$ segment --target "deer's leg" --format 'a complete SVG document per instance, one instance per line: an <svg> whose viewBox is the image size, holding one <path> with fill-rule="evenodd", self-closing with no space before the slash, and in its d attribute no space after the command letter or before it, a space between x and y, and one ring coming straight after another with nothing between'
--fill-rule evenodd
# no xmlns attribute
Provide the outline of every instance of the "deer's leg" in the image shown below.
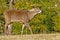
<svg viewBox="0 0 60 40"><path fill-rule="evenodd" d="M22 28L21 34L23 34L23 30L25 26L23 23Z"/></svg>
<svg viewBox="0 0 60 40"><path fill-rule="evenodd" d="M29 23L25 23L26 26L30 31L32 35L32 29L30 27Z"/></svg>
<svg viewBox="0 0 60 40"><path fill-rule="evenodd" d="M12 25L10 23L8 26L8 34L11 34L12 32Z"/></svg>
<svg viewBox="0 0 60 40"><path fill-rule="evenodd" d="M7 34L8 23L6 23L5 26L5 34Z"/></svg>
<svg viewBox="0 0 60 40"><path fill-rule="evenodd" d="M9 34L9 30L11 29L10 24L11 23L6 23L5 26L5 34Z"/></svg>

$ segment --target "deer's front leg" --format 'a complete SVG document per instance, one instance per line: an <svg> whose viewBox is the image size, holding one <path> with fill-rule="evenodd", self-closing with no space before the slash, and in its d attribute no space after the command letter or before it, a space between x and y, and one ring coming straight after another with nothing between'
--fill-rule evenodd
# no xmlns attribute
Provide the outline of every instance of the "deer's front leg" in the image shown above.
<svg viewBox="0 0 60 40"><path fill-rule="evenodd" d="M31 34L33 34L31 27L30 27L29 23L25 23L26 27L30 30Z"/></svg>
<svg viewBox="0 0 60 40"><path fill-rule="evenodd" d="M22 28L21 34L23 34L23 32L25 25L23 23Z"/></svg>

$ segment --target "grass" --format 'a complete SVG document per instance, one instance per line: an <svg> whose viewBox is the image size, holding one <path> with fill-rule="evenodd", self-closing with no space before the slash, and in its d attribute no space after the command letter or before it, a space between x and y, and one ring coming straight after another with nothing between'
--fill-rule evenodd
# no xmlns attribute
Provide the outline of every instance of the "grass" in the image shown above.
<svg viewBox="0 0 60 40"><path fill-rule="evenodd" d="M31 35L2 35L0 36L0 40L60 40L60 34L35 34Z"/></svg>

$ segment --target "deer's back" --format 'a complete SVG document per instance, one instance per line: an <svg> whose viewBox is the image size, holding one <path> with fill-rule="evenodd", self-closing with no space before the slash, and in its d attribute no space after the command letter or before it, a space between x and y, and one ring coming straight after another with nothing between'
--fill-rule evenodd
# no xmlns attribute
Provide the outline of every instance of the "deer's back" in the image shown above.
<svg viewBox="0 0 60 40"><path fill-rule="evenodd" d="M26 10L9 10L4 13L6 19L8 19L6 17L8 17L9 20L14 21L26 21L24 22L29 21L28 15L28 11Z"/></svg>

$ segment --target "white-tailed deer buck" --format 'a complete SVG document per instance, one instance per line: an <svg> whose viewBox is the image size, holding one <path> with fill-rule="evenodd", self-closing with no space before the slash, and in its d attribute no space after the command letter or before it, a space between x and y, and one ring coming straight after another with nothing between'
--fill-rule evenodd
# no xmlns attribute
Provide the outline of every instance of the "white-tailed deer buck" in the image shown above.
<svg viewBox="0 0 60 40"><path fill-rule="evenodd" d="M19 10L14 9L10 10L8 8L8 10L4 12L4 16L6 24L5 22L5 33L8 33L9 35L8 24L9 26L10 28L10 24L13 22L19 22L23 23L22 30L22 34L23 32L23 30L25 26L29 29L32 34L32 31L29 25L29 21L37 14L42 12L41 11L39 8L33 8L29 10L23 10L25 9Z"/></svg>

